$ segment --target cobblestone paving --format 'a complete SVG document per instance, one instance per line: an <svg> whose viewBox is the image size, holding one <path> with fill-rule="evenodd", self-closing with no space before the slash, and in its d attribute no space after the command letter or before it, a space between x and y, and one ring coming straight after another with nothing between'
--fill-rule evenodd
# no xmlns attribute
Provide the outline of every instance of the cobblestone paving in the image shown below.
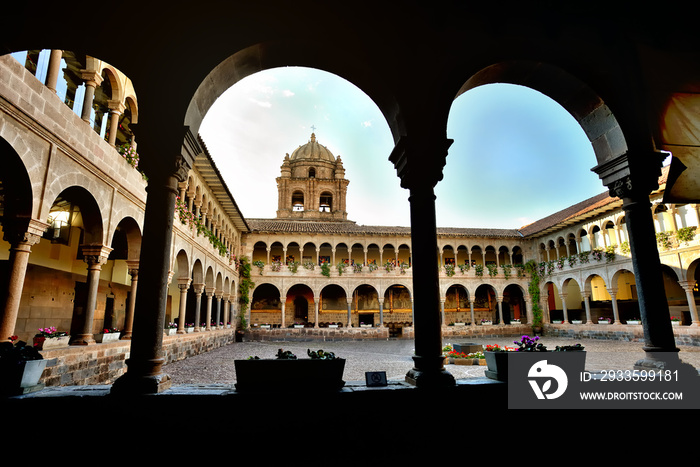
<svg viewBox="0 0 700 467"><path fill-rule="evenodd" d="M290 350L300 358L306 358L307 349L329 351L346 359L344 378L347 382L364 381L366 371L385 371L388 379L403 381L406 374L413 366L414 341L405 339L383 341L341 341L323 342L315 341L295 342L291 341L277 342L248 342L236 343L181 361L165 365L164 370L172 378L173 384L235 384L234 360L257 356L261 358L274 358L278 349ZM590 371L631 369L633 364L644 356L643 343L639 342L610 341L589 339L575 340L545 337L541 341L550 350L559 345L583 344L587 352L586 359L586 370ZM445 368L458 379L484 376L485 366L471 366L448 364ZM690 346L679 346L682 360L700 369L700 347ZM480 338L476 340L455 340L454 343L472 342L483 345L492 344L514 346L514 337ZM452 343L446 340L445 344Z"/></svg>

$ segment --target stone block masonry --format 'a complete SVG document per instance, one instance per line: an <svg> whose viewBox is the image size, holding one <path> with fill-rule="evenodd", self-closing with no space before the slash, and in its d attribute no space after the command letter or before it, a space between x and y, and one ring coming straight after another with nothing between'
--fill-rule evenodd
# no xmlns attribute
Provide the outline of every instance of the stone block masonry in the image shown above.
<svg viewBox="0 0 700 467"><path fill-rule="evenodd" d="M130 340L121 340L116 342L103 344L97 344L86 346L73 346L40 352L48 362L40 381L47 386L67 386L112 384L115 380L126 372L126 361L129 357L130 351ZM166 364L213 350L231 343L235 342L235 331L231 329L224 329L188 334L181 334L173 336L163 336L163 347Z"/></svg>

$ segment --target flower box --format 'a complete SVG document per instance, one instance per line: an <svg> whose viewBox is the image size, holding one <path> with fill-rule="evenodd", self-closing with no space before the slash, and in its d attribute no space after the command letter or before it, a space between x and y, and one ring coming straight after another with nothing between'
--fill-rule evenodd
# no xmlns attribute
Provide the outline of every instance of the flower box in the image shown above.
<svg viewBox="0 0 700 467"><path fill-rule="evenodd" d="M164 331L165 335L169 336L176 335L177 331L177 328L166 328Z"/></svg>
<svg viewBox="0 0 700 467"><path fill-rule="evenodd" d="M606 319L599 319L598 321L598 325L599 324L605 325L610 324L610 321Z"/></svg>
<svg viewBox="0 0 700 467"><path fill-rule="evenodd" d="M193 326L191 327L187 327L186 329L186 333L192 333L194 332L194 328Z"/></svg>
<svg viewBox="0 0 700 467"><path fill-rule="evenodd" d="M455 321L454 326L465 326L465 323L461 322L456 322Z"/></svg>
<svg viewBox="0 0 700 467"><path fill-rule="evenodd" d="M369 328L373 327L372 325L368 324L360 324L360 327L363 328Z"/></svg>
<svg viewBox="0 0 700 467"><path fill-rule="evenodd" d="M482 320L481 325L491 325L493 324L492 321L483 321Z"/></svg>
<svg viewBox="0 0 700 467"><path fill-rule="evenodd" d="M234 360L236 379L235 387L237 391L252 391L259 392L278 391L283 386L285 392L314 391L328 391L339 390L346 384L342 379L346 360L341 358L329 360L308 358L310 359L258 359Z"/></svg>
<svg viewBox="0 0 700 467"><path fill-rule="evenodd" d="M626 324L631 325L640 325L641 323L641 321L639 320L628 320L627 319Z"/></svg>
<svg viewBox="0 0 700 467"><path fill-rule="evenodd" d="M582 320L573 320L572 319L571 324L582 324Z"/></svg>
<svg viewBox="0 0 700 467"><path fill-rule="evenodd" d="M678 326L680 325L680 321L673 321L671 322L673 326Z"/></svg>
<svg viewBox="0 0 700 467"><path fill-rule="evenodd" d="M563 320L554 320L553 319L552 324L563 324Z"/></svg>
<svg viewBox="0 0 700 467"><path fill-rule="evenodd" d="M544 352L536 351L512 351L500 352L484 351L487 367L485 374L486 377L500 381L508 381L509 377L509 373L518 377L522 376L523 380L527 379L528 372L537 361L545 360L551 364L558 365L563 368L574 369L574 374L579 375L585 368L586 350L555 351L549 350Z"/></svg>
<svg viewBox="0 0 700 467"><path fill-rule="evenodd" d="M301 329L305 327L304 325L299 325L295 324L293 327L296 329Z"/></svg>
<svg viewBox="0 0 700 467"><path fill-rule="evenodd" d="M40 379L47 364L47 360L42 359L36 360L28 360L16 365L11 369L7 369L3 368L2 375L0 379L0 393L7 395L19 395L37 391L43 389L44 385L39 383Z"/></svg>
<svg viewBox="0 0 700 467"><path fill-rule="evenodd" d="M500 381L508 381L508 355L512 353L507 351L501 352L484 351L485 359L487 367L485 374L486 377Z"/></svg>
<svg viewBox="0 0 700 467"><path fill-rule="evenodd" d="M70 335L55 337L34 337L33 342L34 346L38 348L38 350L47 350L69 346L70 342Z"/></svg>
<svg viewBox="0 0 700 467"><path fill-rule="evenodd" d="M263 329L269 329L272 327L268 324L264 325L261 325L260 328Z"/></svg>
<svg viewBox="0 0 700 467"><path fill-rule="evenodd" d="M327 328L338 328L338 325L336 324L332 324L327 326L329 327Z"/></svg>
<svg viewBox="0 0 700 467"><path fill-rule="evenodd" d="M120 340L120 333L118 332L112 332L110 333L100 333L95 335L94 337L96 342L99 343L105 343L114 342Z"/></svg>

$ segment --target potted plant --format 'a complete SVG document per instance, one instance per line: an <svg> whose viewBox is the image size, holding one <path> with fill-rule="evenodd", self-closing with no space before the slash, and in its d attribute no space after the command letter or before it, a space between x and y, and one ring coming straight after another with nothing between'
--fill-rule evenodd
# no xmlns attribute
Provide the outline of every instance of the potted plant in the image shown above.
<svg viewBox="0 0 700 467"><path fill-rule="evenodd" d="M10 341L0 342L0 392L4 395L17 395L35 391L44 388L43 384L38 384L47 362L35 346L28 346L26 342L18 340L17 336L11 336Z"/></svg>
<svg viewBox="0 0 700 467"><path fill-rule="evenodd" d="M279 349L274 359L262 359L257 356L242 360L233 360L236 373L236 382L235 386L237 391L251 391L262 392L274 390L282 383L293 392L320 391L331 391L340 390L346 383L342 380L345 363L345 359L336 357L334 353L321 350L315 351L307 350L307 358L299 358L290 351Z"/></svg>
<svg viewBox="0 0 700 467"><path fill-rule="evenodd" d="M641 324L641 320L640 320L637 318L633 318L626 321L626 324L631 325L637 325Z"/></svg>
<svg viewBox="0 0 700 467"><path fill-rule="evenodd" d="M68 346L70 342L70 337L66 332L58 331L56 327L51 326L46 328L39 328L39 332L34 336L33 341L34 346L39 350L46 350L55 348Z"/></svg>
<svg viewBox="0 0 700 467"><path fill-rule="evenodd" d="M481 325L492 325L492 321L488 319L482 319L481 321Z"/></svg>
<svg viewBox="0 0 700 467"><path fill-rule="evenodd" d="M185 326L186 333L193 333L194 331L194 323L187 323Z"/></svg>
<svg viewBox="0 0 700 467"><path fill-rule="evenodd" d="M508 377L508 354L514 351L514 348L505 346L494 345L486 345L483 351L487 368L485 371L485 376L491 379L502 381L507 381Z"/></svg>
<svg viewBox="0 0 700 467"><path fill-rule="evenodd" d="M598 320L598 324L610 324L612 320L609 318L603 317L599 317Z"/></svg>
<svg viewBox="0 0 700 467"><path fill-rule="evenodd" d="M170 322L172 323L168 323L165 329L165 334L170 336L171 335L175 335L177 331L177 325L178 324Z"/></svg>
<svg viewBox="0 0 700 467"><path fill-rule="evenodd" d="M671 319L672 325L676 326L680 325L680 318L675 316L672 316Z"/></svg>
<svg viewBox="0 0 700 467"><path fill-rule="evenodd" d="M105 328L102 333L95 335L95 341L98 343L104 343L118 341L120 338L120 330L113 328Z"/></svg>

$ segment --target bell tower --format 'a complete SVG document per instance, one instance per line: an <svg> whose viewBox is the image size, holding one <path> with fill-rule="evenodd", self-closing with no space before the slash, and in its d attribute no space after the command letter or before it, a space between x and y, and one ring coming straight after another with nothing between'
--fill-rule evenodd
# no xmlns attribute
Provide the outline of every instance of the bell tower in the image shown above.
<svg viewBox="0 0 700 467"><path fill-rule="evenodd" d="M277 177L278 195L278 202L277 219L299 219L330 220L347 221L346 202L347 186L349 182L345 177L345 172L340 156L336 157L324 146L317 142L315 133L312 133L308 142L294 150L291 155L286 154L281 168L281 176Z"/></svg>

